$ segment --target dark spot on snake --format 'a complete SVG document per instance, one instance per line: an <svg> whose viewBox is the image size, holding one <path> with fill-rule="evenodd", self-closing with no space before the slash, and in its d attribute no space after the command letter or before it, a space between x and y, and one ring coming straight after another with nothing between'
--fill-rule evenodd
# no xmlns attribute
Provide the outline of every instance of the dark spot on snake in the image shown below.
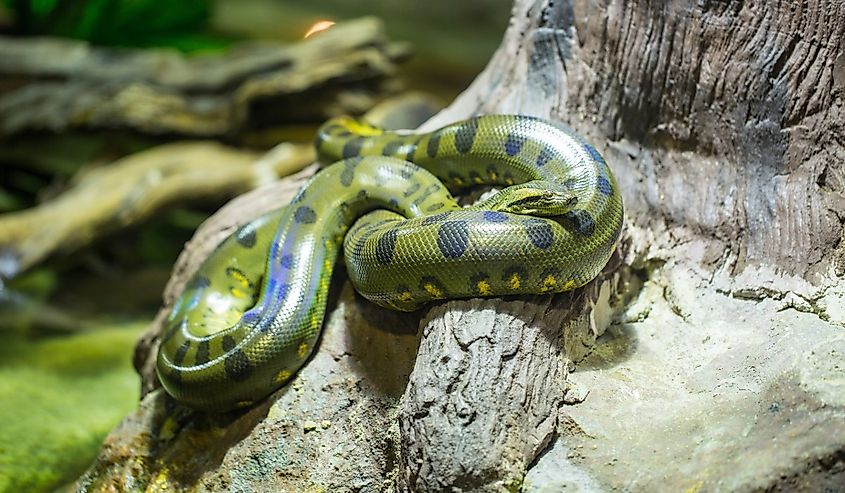
<svg viewBox="0 0 845 493"><path fill-rule="evenodd" d="M361 189L356 196L357 199L360 200L364 200L368 198L369 197L369 193L365 190Z"/></svg>
<svg viewBox="0 0 845 493"><path fill-rule="evenodd" d="M399 203L398 199L394 198L391 198L388 202L389 205L393 208L398 208L399 204Z"/></svg>
<svg viewBox="0 0 845 493"><path fill-rule="evenodd" d="M528 219L523 222L528 237L533 245L541 249L548 249L554 242L554 237L550 223L542 219Z"/></svg>
<svg viewBox="0 0 845 493"><path fill-rule="evenodd" d="M422 220L421 225L429 225L437 223L446 219L450 215L448 212L436 214L427 216Z"/></svg>
<svg viewBox="0 0 845 493"><path fill-rule="evenodd" d="M390 141L383 147L382 152L382 156L395 156L403 144L403 142L399 139Z"/></svg>
<svg viewBox="0 0 845 493"><path fill-rule="evenodd" d="M352 139L351 139L343 146L342 151L342 158L349 158L354 157L359 155L362 146L364 141L364 137L357 137Z"/></svg>
<svg viewBox="0 0 845 493"><path fill-rule="evenodd" d="M399 171L399 176L404 179L409 179L421 168L406 161L404 166L401 167Z"/></svg>
<svg viewBox="0 0 845 493"><path fill-rule="evenodd" d="M297 223L304 224L310 224L316 222L316 214L314 210L307 206L301 206L294 212L294 218Z"/></svg>
<svg viewBox="0 0 845 493"><path fill-rule="evenodd" d="M520 152L524 143L525 139L524 137L513 134L509 134L505 142L504 146L506 153L510 156L514 156Z"/></svg>
<svg viewBox="0 0 845 493"><path fill-rule="evenodd" d="M225 335L222 339L221 344L224 352L228 352L232 350L236 346L236 342L234 338L230 335Z"/></svg>
<svg viewBox="0 0 845 493"><path fill-rule="evenodd" d="M349 187L352 183L354 179L354 168L350 167L347 167L341 172L340 179L341 184L345 187Z"/></svg>
<svg viewBox="0 0 845 493"><path fill-rule="evenodd" d="M448 221L441 224L438 230L437 244L442 254L448 258L456 258L463 255L469 243L469 230L466 221Z"/></svg>
<svg viewBox="0 0 845 493"><path fill-rule="evenodd" d="M279 261L281 267L286 269L290 269L292 267L293 263L293 256L290 254L284 254L286 255L282 255Z"/></svg>
<svg viewBox="0 0 845 493"><path fill-rule="evenodd" d="M286 283L280 283L278 286L276 296L278 298L282 298L286 295L290 285Z"/></svg>
<svg viewBox="0 0 845 493"><path fill-rule="evenodd" d="M197 275L189 282L187 288L190 289L203 289L208 287L212 284L208 277L200 275Z"/></svg>
<svg viewBox="0 0 845 493"><path fill-rule="evenodd" d="M484 181L481 176L478 172L473 170L469 172L469 179L474 183L480 183L484 182Z"/></svg>
<svg viewBox="0 0 845 493"><path fill-rule="evenodd" d="M195 358L197 365L203 365L209 361L209 342L207 339L201 341L198 346Z"/></svg>
<svg viewBox="0 0 845 493"><path fill-rule="evenodd" d="M409 147L405 160L409 161L410 162L414 162L414 156L417 150L419 143L422 139L422 137L418 137Z"/></svg>
<svg viewBox="0 0 845 493"><path fill-rule="evenodd" d="M242 226L236 231L235 236L236 241L242 246L246 248L251 248L255 246L257 239L257 234L255 229L250 222Z"/></svg>
<svg viewBox="0 0 845 493"><path fill-rule="evenodd" d="M505 270L502 280L512 289L516 290L524 287L528 277L527 272L522 266L514 265Z"/></svg>
<svg viewBox="0 0 845 493"><path fill-rule="evenodd" d="M578 183L578 181L574 178L569 178L564 181L564 186L569 189L574 189Z"/></svg>
<svg viewBox="0 0 845 493"><path fill-rule="evenodd" d="M560 292L561 288L568 285L568 280L564 278L561 270L554 268L547 269L542 272L539 279L539 292Z"/></svg>
<svg viewBox="0 0 845 493"><path fill-rule="evenodd" d="M483 211L482 215L484 220L497 223L504 222L508 220L508 216L502 212L494 211Z"/></svg>
<svg viewBox="0 0 845 493"><path fill-rule="evenodd" d="M376 249L376 258L380 264L384 265L391 263L393 259L393 254L395 249L397 236L397 231L394 229L390 229L378 238Z"/></svg>
<svg viewBox="0 0 845 493"><path fill-rule="evenodd" d="M453 171L448 173L448 177L451 182L458 184L462 184L466 181L464 177L460 174L456 172Z"/></svg>
<svg viewBox="0 0 845 493"><path fill-rule="evenodd" d="M605 176L599 176L597 182L597 186L598 190L606 196L610 196L613 191L611 184Z"/></svg>
<svg viewBox="0 0 845 493"><path fill-rule="evenodd" d="M407 198L408 197L409 197L415 193L421 188L421 184L418 182L414 182L410 187L403 192L403 196Z"/></svg>
<svg viewBox="0 0 845 493"><path fill-rule="evenodd" d="M442 202L438 202L433 204L426 208L426 212L431 213L435 212L440 209L444 207L445 204Z"/></svg>
<svg viewBox="0 0 845 493"><path fill-rule="evenodd" d="M568 212L562 216L562 221L564 225L581 235L587 237L592 236L595 231L595 223L593 218L586 210L574 210Z"/></svg>
<svg viewBox="0 0 845 493"><path fill-rule="evenodd" d="M487 273L483 272L478 272L470 277L470 290L478 295L490 295L492 292L486 292L482 287L486 284L487 289L490 290L489 283L490 277Z"/></svg>
<svg viewBox="0 0 845 493"><path fill-rule="evenodd" d="M376 232L376 225L367 225L366 229L362 228L363 230L357 238L353 247L353 260L360 260L363 249L366 243L371 236Z"/></svg>
<svg viewBox="0 0 845 493"><path fill-rule="evenodd" d="M478 128L478 119L472 119L461 124L455 134L455 146L458 152L462 154L466 154L471 150Z"/></svg>
<svg viewBox="0 0 845 493"><path fill-rule="evenodd" d="M184 341L177 349L173 356L172 362L174 366L181 366L182 363L190 347L190 342Z"/></svg>
<svg viewBox="0 0 845 493"><path fill-rule="evenodd" d="M535 163L537 167L542 167L546 165L553 157L553 153L552 149L548 146L544 146L541 150L539 154Z"/></svg>
<svg viewBox="0 0 845 493"><path fill-rule="evenodd" d="M418 206L420 205L434 193L435 193L442 189L442 186L438 183L429 185L413 202L413 205Z"/></svg>
<svg viewBox="0 0 845 493"><path fill-rule="evenodd" d="M344 168L341 173L340 178L341 184L345 187L349 187L352 183L354 179L355 169L360 162L364 159L360 156L356 156L344 160Z"/></svg>
<svg viewBox="0 0 845 493"><path fill-rule="evenodd" d="M441 138L441 132L437 131L431 135L427 144L427 149L426 147L427 155L431 158L436 157L438 151Z"/></svg>
<svg viewBox="0 0 845 493"><path fill-rule="evenodd" d="M584 146L585 150L586 150L593 160L600 162L604 162L604 159L594 146L585 143Z"/></svg>
<svg viewBox="0 0 845 493"><path fill-rule="evenodd" d="M225 372L229 378L235 381L242 381L247 379L252 374L252 370L250 362L246 355L239 349L227 355L224 361Z"/></svg>
<svg viewBox="0 0 845 493"><path fill-rule="evenodd" d="M432 276L425 276L421 278L419 286L422 290L426 291L431 297L436 299L449 297L442 283L436 278Z"/></svg>

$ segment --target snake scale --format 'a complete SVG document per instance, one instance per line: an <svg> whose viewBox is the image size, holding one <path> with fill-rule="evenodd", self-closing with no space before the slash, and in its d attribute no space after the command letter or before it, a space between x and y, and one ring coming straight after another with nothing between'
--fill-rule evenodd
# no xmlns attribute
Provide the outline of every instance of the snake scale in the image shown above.
<svg viewBox="0 0 845 493"><path fill-rule="evenodd" d="M596 149L562 125L532 117L512 115L488 115L468 119L426 134L388 132L349 118L334 118L321 127L315 140L321 163L333 162L304 185L289 205L242 226L209 256L178 298L166 322L157 360L157 372L166 391L179 401L200 410L223 411L250 405L288 382L314 350L322 326L330 280L341 246L350 280L361 295L382 306L409 311L435 299L560 292L578 288L593 279L607 263L622 229L622 200L613 174ZM472 207L460 207L449 192L476 185L491 185L502 188Z"/></svg>

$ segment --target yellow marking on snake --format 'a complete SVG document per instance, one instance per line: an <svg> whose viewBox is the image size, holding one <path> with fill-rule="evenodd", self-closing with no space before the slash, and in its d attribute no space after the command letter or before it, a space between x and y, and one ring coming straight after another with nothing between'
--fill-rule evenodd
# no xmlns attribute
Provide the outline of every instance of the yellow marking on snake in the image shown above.
<svg viewBox="0 0 845 493"><path fill-rule="evenodd" d="M584 285L601 272L616 246L623 222L622 201L613 173L595 148L558 123L517 115L488 115L454 123L427 134L397 134L348 118L334 118L320 128L316 142L319 159L326 166L304 185L295 203L252 220L227 239L205 260L176 302L164 325L156 369L165 391L184 404L208 411L223 411L260 400L293 378L317 344L327 305L331 274L341 253L349 279L359 294L381 306L410 312L433 299L532 294L566 291ZM471 207L461 207L451 195L478 181L499 189ZM487 275L483 280L473 280L481 268Z"/></svg>
<svg viewBox="0 0 845 493"><path fill-rule="evenodd" d="M425 283L424 288L432 297L437 298L441 298L443 295L442 291L435 286L434 284L430 283Z"/></svg>
<svg viewBox="0 0 845 493"><path fill-rule="evenodd" d="M286 370L280 370L276 375L275 380L276 382L281 384L286 382L290 379L291 375L290 371Z"/></svg>
<svg viewBox="0 0 845 493"><path fill-rule="evenodd" d="M479 294L485 296L490 295L492 291L491 290L490 284L487 280L482 280L477 282L477 286Z"/></svg>
<svg viewBox="0 0 845 493"><path fill-rule="evenodd" d="M230 277L231 277L243 287L249 287L250 282L242 272L235 270L230 270L229 273Z"/></svg>

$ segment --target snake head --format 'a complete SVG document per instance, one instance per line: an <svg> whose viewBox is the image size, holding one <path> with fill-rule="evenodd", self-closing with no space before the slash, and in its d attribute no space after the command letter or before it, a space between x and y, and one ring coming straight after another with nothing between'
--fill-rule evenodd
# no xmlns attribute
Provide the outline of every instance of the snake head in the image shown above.
<svg viewBox="0 0 845 493"><path fill-rule="evenodd" d="M545 217L562 215L570 211L577 204L577 196L570 190L564 189L559 185L544 181L537 180L510 187L498 193L497 203L492 207L497 210L517 214L541 216Z"/></svg>

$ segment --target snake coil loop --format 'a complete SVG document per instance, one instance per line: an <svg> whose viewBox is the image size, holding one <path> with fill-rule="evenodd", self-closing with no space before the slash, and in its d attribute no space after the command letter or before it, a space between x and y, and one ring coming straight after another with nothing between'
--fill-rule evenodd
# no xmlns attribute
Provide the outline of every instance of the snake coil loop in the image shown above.
<svg viewBox="0 0 845 493"><path fill-rule="evenodd" d="M622 229L623 203L611 170L596 149L562 125L526 116L492 115L475 117L426 134L397 134L342 117L328 122L319 129L315 142L322 163L341 160L322 169L302 188L289 206L247 223L219 246L193 277L169 314L158 356L157 371L165 390L178 400L199 409L221 411L249 405L285 384L306 361L319 337L330 279L342 244L349 277L358 292L377 304L399 310L413 310L432 300L468 297L560 292L577 288L592 280L607 263ZM473 207L460 207L449 192L475 185L505 187Z"/></svg>

